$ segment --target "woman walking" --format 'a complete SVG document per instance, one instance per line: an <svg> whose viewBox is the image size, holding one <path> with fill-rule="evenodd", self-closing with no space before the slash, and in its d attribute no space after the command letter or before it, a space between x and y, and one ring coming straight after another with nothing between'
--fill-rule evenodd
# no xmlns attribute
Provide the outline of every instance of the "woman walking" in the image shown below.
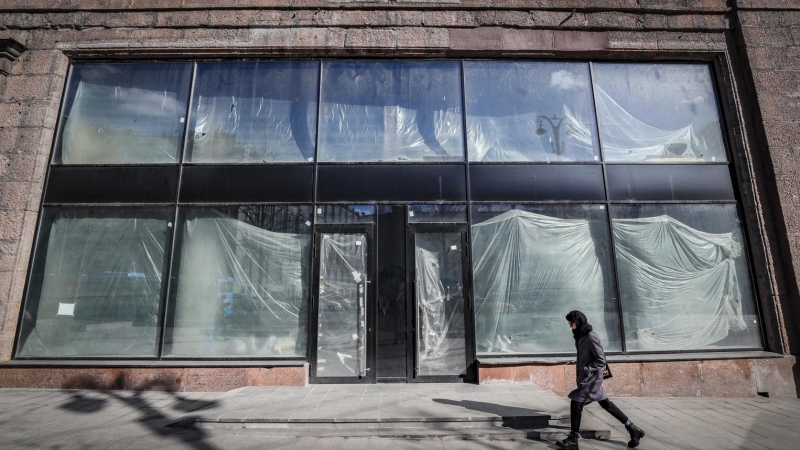
<svg viewBox="0 0 800 450"><path fill-rule="evenodd" d="M583 407L592 402L597 401L600 406L624 424L630 435L629 447L637 447L641 438L645 437L645 432L634 425L622 411L609 400L602 385L603 379L603 370L606 365L605 355L599 338L588 322L586 316L581 312L576 310L570 312L566 317L572 329L577 350L576 379L578 387L567 396L571 399L570 411L571 415L571 432L567 438L556 443L559 448L566 449L577 449Z"/></svg>

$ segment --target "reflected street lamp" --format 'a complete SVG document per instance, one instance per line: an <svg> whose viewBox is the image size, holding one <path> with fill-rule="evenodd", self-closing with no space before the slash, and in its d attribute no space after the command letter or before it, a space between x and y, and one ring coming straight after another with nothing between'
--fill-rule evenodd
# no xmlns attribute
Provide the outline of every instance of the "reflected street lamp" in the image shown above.
<svg viewBox="0 0 800 450"><path fill-rule="evenodd" d="M562 123L567 116L559 117L554 114L551 118L544 115L537 116L537 121L538 127L536 131L537 135L540 136L546 135L547 131L543 126L545 121L549 124L554 135L554 139L550 141L551 149L555 155L560 157L563 152L563 144L561 141L561 135L560 130Z"/></svg>

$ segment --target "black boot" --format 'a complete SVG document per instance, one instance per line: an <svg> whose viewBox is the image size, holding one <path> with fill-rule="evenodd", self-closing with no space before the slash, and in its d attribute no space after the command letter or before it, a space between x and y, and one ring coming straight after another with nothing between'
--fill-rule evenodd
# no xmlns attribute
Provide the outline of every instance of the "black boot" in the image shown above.
<svg viewBox="0 0 800 450"><path fill-rule="evenodd" d="M571 431L567 438L561 441L556 442L556 447L563 449L578 449L578 443L579 433Z"/></svg>
<svg viewBox="0 0 800 450"><path fill-rule="evenodd" d="M631 422L630 425L626 425L626 428L630 435L631 440L627 443L629 448L634 448L638 446L641 438L645 437L645 432L641 429L636 426Z"/></svg>

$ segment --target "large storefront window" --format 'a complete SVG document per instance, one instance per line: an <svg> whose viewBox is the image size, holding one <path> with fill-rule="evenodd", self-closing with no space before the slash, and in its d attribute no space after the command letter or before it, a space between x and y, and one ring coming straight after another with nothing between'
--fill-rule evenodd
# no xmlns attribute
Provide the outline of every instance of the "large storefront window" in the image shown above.
<svg viewBox="0 0 800 450"><path fill-rule="evenodd" d="M310 208L290 206L239 206L223 207L189 208L182 211L179 225L181 243L174 269L174 322L165 349L165 355L202 357L269 356L302 356L306 353L307 316L310 258Z"/></svg>
<svg viewBox="0 0 800 450"><path fill-rule="evenodd" d="M683 350L760 347L759 330L740 225L734 205L618 205L611 208L617 252L626 339L629 350L643 351Z"/></svg>
<svg viewBox="0 0 800 450"><path fill-rule="evenodd" d="M560 161L599 161L594 108L591 95L589 65L585 63L551 62L467 62L465 71L469 157L472 162L521 161L555 162Z"/></svg>
<svg viewBox="0 0 800 450"><path fill-rule="evenodd" d="M319 64L314 62L254 62L250 63L198 63L192 103L192 122L193 128L187 148L187 161L209 163L245 163L313 161L315 148Z"/></svg>
<svg viewBox="0 0 800 450"><path fill-rule="evenodd" d="M455 62L332 62L323 64L322 101L320 124L320 161L463 161L462 107L459 64Z"/></svg>
<svg viewBox="0 0 800 450"><path fill-rule="evenodd" d="M169 209L113 208L45 208L39 246L35 259L28 301L22 324L18 355L45 357L144 357L157 355L159 323L165 265L165 250L171 227Z"/></svg>
<svg viewBox="0 0 800 450"><path fill-rule="evenodd" d="M77 64L73 66L61 127L62 138L57 153L57 162L65 164L122 164L173 163L179 160L179 154L185 123L191 66L187 63L155 63L151 64Z"/></svg>
<svg viewBox="0 0 800 450"><path fill-rule="evenodd" d="M605 207L601 205L552 206L508 205L475 205L472 213L473 267L477 345L478 353L543 353L574 352L574 343L563 319L568 311L578 309L585 313L609 351L621 350L618 314L610 249L610 239Z"/></svg>
<svg viewBox="0 0 800 450"><path fill-rule="evenodd" d="M603 151L607 161L636 162L710 162L727 160L721 132L718 108L709 66L702 64L628 64L598 63L594 66L594 89Z"/></svg>
<svg viewBox="0 0 800 450"><path fill-rule="evenodd" d="M572 309L584 311L610 353L734 350L763 348L739 199L726 146L711 65L704 63L624 63L573 61L320 61L303 61L222 61L111 63L76 62L72 65L43 202L42 216L15 353L19 358L284 359L299 364L307 357L315 377L377 377L386 381L411 380L414 376L457 377L479 357L565 355L575 351L564 317Z"/></svg>

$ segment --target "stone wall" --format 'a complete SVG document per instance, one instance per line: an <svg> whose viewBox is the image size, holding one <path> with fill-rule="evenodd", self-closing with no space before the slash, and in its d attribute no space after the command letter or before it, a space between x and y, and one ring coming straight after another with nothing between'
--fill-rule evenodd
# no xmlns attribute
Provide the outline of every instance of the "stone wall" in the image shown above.
<svg viewBox="0 0 800 450"><path fill-rule="evenodd" d="M798 398L795 368L797 364L795 356L771 359L748 359L623 363L609 363L614 377L604 381L604 386L611 397L755 397L760 393L775 397ZM533 365L479 366L479 383L488 385L519 384L534 384L560 395L566 395L576 386L575 365L554 364L550 365Z"/></svg>
<svg viewBox="0 0 800 450"><path fill-rule="evenodd" d="M149 368L133 367L129 368L67 367L60 368L30 367L13 367L0 369L0 388L77 389L98 389L109 390L118 389L144 391L155 390L177 392L182 391L187 392L192 391L221 392L247 386L305 386L308 381L308 364L298 367L275 367L271 368L257 367L191 368Z"/></svg>
<svg viewBox="0 0 800 450"><path fill-rule="evenodd" d="M0 102L0 361L11 356L57 116L70 58L132 58L313 56L506 57L699 60L713 62L722 88L721 98L733 154L764 323L767 349L782 354L800 354L798 277L800 269L800 170L797 121L800 113L800 0L532 0L524 3L514 0L377 0L361 2L346 0L245 0L230 8L230 2L191 0L63 0L54 3L41 0L5 0L0 7L0 31L27 47L8 74Z"/></svg>

